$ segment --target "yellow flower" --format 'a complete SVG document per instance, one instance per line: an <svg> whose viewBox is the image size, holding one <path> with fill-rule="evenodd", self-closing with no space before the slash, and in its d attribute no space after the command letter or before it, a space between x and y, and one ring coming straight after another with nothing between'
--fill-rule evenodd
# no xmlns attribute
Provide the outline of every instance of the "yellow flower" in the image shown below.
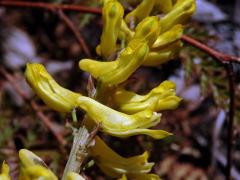
<svg viewBox="0 0 240 180"><path fill-rule="evenodd" d="M174 26L174 25L178 24L182 24L186 22L192 15L195 12L196 8L195 0L177 0L177 1L174 5L171 11L166 14L160 21L161 26L162 28L162 32L164 32L168 30Z"/></svg>
<svg viewBox="0 0 240 180"><path fill-rule="evenodd" d="M108 175L112 177L119 178L124 174L125 174L130 177L136 175L142 175L143 173L147 173L151 171L151 169L154 164L155 163L150 163L147 161L149 154L146 152L141 155L135 156L129 158L125 158L119 155L115 152L109 147L97 136L95 140L95 144L94 146L90 148L90 154L94 159L96 163L103 172Z"/></svg>
<svg viewBox="0 0 240 180"><path fill-rule="evenodd" d="M159 20L157 16L151 16L143 19L137 26L135 30L135 35L134 33L133 39L141 39L147 41L149 46L151 46L157 38L160 32L160 25Z"/></svg>
<svg viewBox="0 0 240 180"><path fill-rule="evenodd" d="M19 152L19 156L20 160L21 170L19 179L22 180L42 179L45 180L57 180L57 178L53 173L53 172L49 170L41 158L40 158L36 155L30 151L25 149L21 149Z"/></svg>
<svg viewBox="0 0 240 180"><path fill-rule="evenodd" d="M101 62L93 60L88 59L84 59L80 60L79 65L79 66L83 71L87 71L88 72L94 77L101 81L102 83L112 85L116 85L123 82L128 79L131 74L143 63L149 51L149 49L147 43L142 41L138 39L133 39L135 40L130 41L128 45L122 52L117 60L110 62Z"/></svg>
<svg viewBox="0 0 240 180"><path fill-rule="evenodd" d="M178 54L179 51L182 46L182 42L179 40L177 41L172 43L166 46L161 48L158 51L157 49L155 50L150 51L143 64L143 66L156 66L164 63L175 58Z"/></svg>
<svg viewBox="0 0 240 180"><path fill-rule="evenodd" d="M176 88L174 83L170 81L165 81L160 84L160 85L153 89L147 94L142 96L129 91L127 91L123 89L118 89L115 94L114 97L116 104L122 112L130 114L136 113L143 110L148 108L153 111L157 111L175 109L178 105L181 99L181 98L177 97L176 95L175 88Z"/></svg>
<svg viewBox="0 0 240 180"><path fill-rule="evenodd" d="M178 41L181 37L183 33L183 26L181 24L177 24L167 31L161 34L157 37L155 42L154 43L151 47L152 48L156 50L156 49L160 49L165 47L169 45L174 42Z"/></svg>
<svg viewBox="0 0 240 180"><path fill-rule="evenodd" d="M67 180L85 180L82 176L78 174L73 172L69 172L67 176Z"/></svg>
<svg viewBox="0 0 240 180"><path fill-rule="evenodd" d="M81 95L68 90L60 86L49 74L46 70L44 66L40 64L34 64L36 63L32 64L27 64L26 70L25 72L25 76L28 83L36 94L51 108L60 112L69 112L74 108L76 107L76 99Z"/></svg>
<svg viewBox="0 0 240 180"><path fill-rule="evenodd" d="M9 173L9 166L4 162L3 161L1 170L0 175L0 180L11 180Z"/></svg>
<svg viewBox="0 0 240 180"><path fill-rule="evenodd" d="M107 58L113 54L116 49L116 44L120 29L124 13L124 10L121 4L115 0L110 0L112 1L107 1L104 5L102 12L103 24L103 31L101 36L101 40L100 44L97 48L97 53L101 55L106 58Z"/></svg>
<svg viewBox="0 0 240 180"><path fill-rule="evenodd" d="M129 24L133 19L134 23L138 23L139 22L149 15L151 12L153 8L156 1L157 0L143 0L135 9L126 15L125 19L128 24Z"/></svg>
<svg viewBox="0 0 240 180"><path fill-rule="evenodd" d="M78 103L81 108L87 112L88 116L92 119L97 123L101 123L101 127L103 132L118 137L126 137L135 135L139 134L143 134L148 135L156 139L164 138L172 134L162 130L158 130L146 129L156 125L160 120L160 114L155 113L148 109L143 111L141 111L132 115L128 115L117 111L110 108L90 98L84 96L78 97Z"/></svg>

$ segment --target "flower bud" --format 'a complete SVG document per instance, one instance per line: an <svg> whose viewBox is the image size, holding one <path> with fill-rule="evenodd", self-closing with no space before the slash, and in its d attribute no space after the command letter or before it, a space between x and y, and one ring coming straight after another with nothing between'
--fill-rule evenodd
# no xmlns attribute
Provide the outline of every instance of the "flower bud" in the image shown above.
<svg viewBox="0 0 240 180"><path fill-rule="evenodd" d="M11 180L9 173L9 166L4 162L3 161L0 173L0 180Z"/></svg>

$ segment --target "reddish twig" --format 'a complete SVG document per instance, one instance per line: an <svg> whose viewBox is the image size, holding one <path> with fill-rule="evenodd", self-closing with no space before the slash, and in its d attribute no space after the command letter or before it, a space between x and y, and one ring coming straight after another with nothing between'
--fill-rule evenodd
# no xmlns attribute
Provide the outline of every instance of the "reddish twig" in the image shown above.
<svg viewBox="0 0 240 180"><path fill-rule="evenodd" d="M222 63L226 63L233 62L240 63L240 57L237 57L233 56L223 53L211 48L208 46L191 37L184 35L181 37L181 41L182 40L187 43L199 49L200 49L208 54Z"/></svg>
<svg viewBox="0 0 240 180"><path fill-rule="evenodd" d="M235 113L235 89L234 80L233 67L232 63L229 63L227 67L227 72L229 80L228 79L229 83L230 101L229 107L228 126L228 130L227 153L227 158L226 175L226 179L229 180L231 179L232 159L233 135L233 125Z"/></svg>
<svg viewBox="0 0 240 180"><path fill-rule="evenodd" d="M64 13L60 8L58 11L57 10L59 16L65 23L74 34L76 38L83 50L85 54L89 57L91 57L91 54L89 49L84 39L81 35L80 32L73 23Z"/></svg>
<svg viewBox="0 0 240 180"><path fill-rule="evenodd" d="M85 13L97 14L101 14L101 9L97 8L88 7L80 5L64 4L57 4L42 2L36 2L18 1L12 1L5 0L1 1L0 2L0 6L4 6L21 7L38 8L52 10L56 10L60 9L62 10L75 11Z"/></svg>
<svg viewBox="0 0 240 180"><path fill-rule="evenodd" d="M30 103L32 108L36 113L36 114L39 118L45 125L53 134L56 138L60 144L64 146L66 143L66 142L62 136L54 129L53 125L47 116L45 116L43 112L41 110L36 102L30 99L26 93L18 86L15 79L13 75L9 74L2 66L0 69L0 73L9 81L16 91L25 101Z"/></svg>

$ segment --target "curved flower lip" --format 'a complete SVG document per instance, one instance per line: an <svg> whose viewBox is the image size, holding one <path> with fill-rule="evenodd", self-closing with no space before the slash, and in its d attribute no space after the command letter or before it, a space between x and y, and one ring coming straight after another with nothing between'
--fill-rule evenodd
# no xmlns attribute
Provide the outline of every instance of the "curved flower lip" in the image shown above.
<svg viewBox="0 0 240 180"><path fill-rule="evenodd" d="M159 130L152 130L146 129L154 126L160 122L160 114L153 112L149 109L130 115L125 114L112 109L97 102L92 99L87 97L82 96L78 98L78 102L79 106L87 112L88 116L92 119L97 123L101 123L102 131L108 134L118 137L126 137L135 135L139 134L143 134L148 135L154 138L160 139L168 136L172 134L165 131Z"/></svg>
<svg viewBox="0 0 240 180"><path fill-rule="evenodd" d="M175 89L175 85L173 82L169 81L165 81L162 83L157 87L151 90L148 94L144 95L139 95L129 91L127 91L123 89L118 89L115 94L114 97L115 102L121 111L125 113L131 114L136 113L145 109L148 108L153 111L167 110L176 108L181 100L181 98L177 97L176 94Z"/></svg>
<svg viewBox="0 0 240 180"><path fill-rule="evenodd" d="M138 39L133 39L135 40L130 41L128 45L122 52L117 60L110 62L101 62L93 60L86 59L80 60L79 64L80 68L81 69L90 73L95 78L99 79L102 83L110 85L116 85L121 83L128 79L131 74L143 63L149 51L149 48L146 42L143 41Z"/></svg>
<svg viewBox="0 0 240 180"><path fill-rule="evenodd" d="M25 76L28 83L36 94L51 108L60 112L69 112L74 108L76 107L76 99L81 95L73 92L60 86L51 76L46 70L44 66L41 64L34 63L32 64L27 64L26 70L25 72Z"/></svg>
<svg viewBox="0 0 240 180"><path fill-rule="evenodd" d="M186 20L190 18L195 11L196 9L196 5L195 0L177 0L177 1L174 5L174 6L171 11L164 16L160 21L161 26L162 28L162 32L164 32L168 30L172 27L177 24L181 24L185 23Z"/></svg>
<svg viewBox="0 0 240 180"><path fill-rule="evenodd" d="M126 15L125 20L128 24L132 21L130 20L132 20L137 23L144 19L146 17L150 14L153 8L156 1L157 0L143 0L135 9Z"/></svg>
<svg viewBox="0 0 240 180"><path fill-rule="evenodd" d="M91 147L90 150L90 155L94 158L96 163L100 168L103 172L112 177L118 178L122 176L122 174L133 175L141 174L150 172L152 167L155 163L150 163L147 161L148 157L149 156L147 152L145 152L141 155L135 156L129 158L125 158L119 155L115 152L109 147L97 136L95 140L95 146Z"/></svg>
<svg viewBox="0 0 240 180"><path fill-rule="evenodd" d="M103 24L103 31L101 37L101 41L98 47L97 48L97 53L104 56L106 58L107 58L113 54L116 49L117 44L117 39L119 34L122 21L123 20L124 10L122 6L118 1L112 1L114 0L110 1L107 1L104 5L102 12Z"/></svg>

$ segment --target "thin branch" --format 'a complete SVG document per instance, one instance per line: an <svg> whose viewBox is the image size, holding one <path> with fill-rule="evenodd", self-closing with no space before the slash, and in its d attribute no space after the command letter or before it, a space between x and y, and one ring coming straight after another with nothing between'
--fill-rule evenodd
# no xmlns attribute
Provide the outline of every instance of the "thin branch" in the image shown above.
<svg viewBox="0 0 240 180"><path fill-rule="evenodd" d="M85 54L89 57L91 57L91 54L89 49L84 39L80 33L80 32L73 23L64 13L60 8L58 11L57 10L59 16L65 23L74 34L76 38L83 50Z"/></svg>
<svg viewBox="0 0 240 180"><path fill-rule="evenodd" d="M25 101L30 103L32 108L36 113L36 114L39 118L44 124L52 133L56 138L60 144L64 146L66 143L66 142L62 136L56 131L48 117L44 115L44 114L41 110L36 102L30 99L26 93L20 88L16 82L15 77L7 72L2 66L0 69L0 72L8 81L14 88L16 91Z"/></svg>
<svg viewBox="0 0 240 180"><path fill-rule="evenodd" d="M185 35L184 34L181 38L181 40L182 40L187 43L199 49L200 49L208 54L212 57L216 59L222 63L226 63L233 62L240 63L240 57L237 57L233 56L223 53L211 48L208 46L193 38Z"/></svg>
<svg viewBox="0 0 240 180"><path fill-rule="evenodd" d="M21 7L38 8L52 10L58 10L58 9L71 11L75 11L85 13L97 14L101 14L101 9L97 8L89 7L80 5L66 4L57 4L42 2L36 2L18 1L10 1L4 0L6 1L0 1L0 6L4 6Z"/></svg>
<svg viewBox="0 0 240 180"><path fill-rule="evenodd" d="M229 85L230 99L228 121L228 133L227 150L227 158L226 175L226 179L229 180L231 179L231 175L232 159L233 140L233 126L235 111L235 89L234 80L233 67L232 63L229 63L227 67L226 66L227 70Z"/></svg>

